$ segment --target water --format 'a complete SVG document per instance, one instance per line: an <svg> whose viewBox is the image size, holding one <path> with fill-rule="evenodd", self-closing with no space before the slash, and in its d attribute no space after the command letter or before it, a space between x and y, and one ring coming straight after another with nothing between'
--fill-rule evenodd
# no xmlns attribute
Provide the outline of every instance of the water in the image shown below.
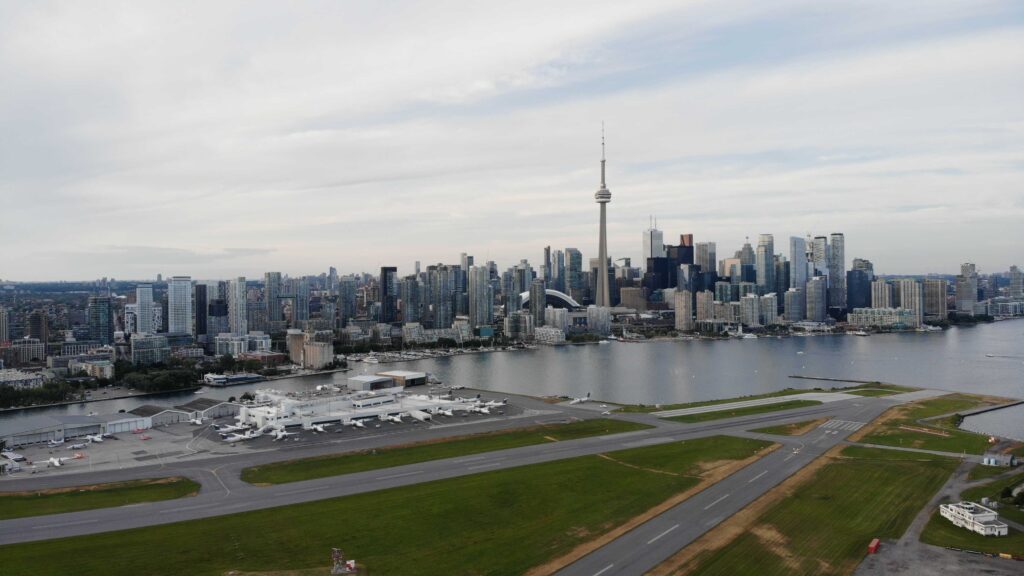
<svg viewBox="0 0 1024 576"><path fill-rule="evenodd" d="M829 387L844 384L789 378L795 375L874 381L1018 398L1024 398L1024 321L1007 321L930 333L883 334L868 337L844 336L801 337L714 341L667 341L555 347L540 347L535 350L471 354L402 363L370 365L355 363L351 372L318 375L219 389L206 389L208 396L225 399L262 386L295 391L312 389L321 384L343 384L350 375L396 369L431 372L449 384L535 396L556 395L583 396L589 392L597 399L611 402L652 404L708 400L769 392L787 388ZM0 418L18 418L25 414L64 414L111 413L148 403L168 405L181 404L199 396L177 393L164 396L106 401L2 414Z"/></svg>
<svg viewBox="0 0 1024 576"><path fill-rule="evenodd" d="M966 417L961 424L961 428L972 431L1020 441L1024 442L1024 405L1017 405L1008 408L987 412L974 416Z"/></svg>

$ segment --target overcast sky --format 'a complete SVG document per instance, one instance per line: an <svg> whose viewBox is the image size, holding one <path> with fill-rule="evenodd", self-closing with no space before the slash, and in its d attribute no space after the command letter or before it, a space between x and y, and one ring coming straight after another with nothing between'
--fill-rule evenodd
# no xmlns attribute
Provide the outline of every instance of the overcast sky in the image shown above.
<svg viewBox="0 0 1024 576"><path fill-rule="evenodd" d="M1024 7L1020 1L831 2L809 1L559 2L7 2L0 5L0 279L154 278L157 273L217 278L279 270L292 275L317 274L334 265L344 274L395 264L405 274L415 261L456 263L461 251L506 267L524 257L539 266L544 245L580 248L586 258L596 255L601 121L605 121L608 141L609 252L638 259L649 215L655 215L668 243L684 232L717 244L720 259L760 233L775 233L777 252L788 253L788 236L845 232L847 260L869 258L880 273L957 272L961 261L975 261L984 273L1024 264Z"/></svg>

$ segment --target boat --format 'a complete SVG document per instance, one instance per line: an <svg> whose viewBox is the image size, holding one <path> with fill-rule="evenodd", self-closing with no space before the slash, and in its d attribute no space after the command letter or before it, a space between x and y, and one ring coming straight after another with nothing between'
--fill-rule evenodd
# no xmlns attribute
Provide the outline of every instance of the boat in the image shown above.
<svg viewBox="0 0 1024 576"><path fill-rule="evenodd" d="M379 361L376 357L372 356L368 356L362 360L362 362L367 363L372 363L376 364L380 362Z"/></svg>
<svg viewBox="0 0 1024 576"><path fill-rule="evenodd" d="M204 376L203 380L204 384L211 386L220 387L264 381L265 377L255 374L244 373L238 374L227 374L229 375L209 373Z"/></svg>
<svg viewBox="0 0 1024 576"><path fill-rule="evenodd" d="M750 333L744 333L741 338L744 339L756 339L759 337L754 334Z"/></svg>
<svg viewBox="0 0 1024 576"><path fill-rule="evenodd" d="M861 330L857 331L856 331L849 333L856 336L861 336L865 337L870 335L866 332Z"/></svg>

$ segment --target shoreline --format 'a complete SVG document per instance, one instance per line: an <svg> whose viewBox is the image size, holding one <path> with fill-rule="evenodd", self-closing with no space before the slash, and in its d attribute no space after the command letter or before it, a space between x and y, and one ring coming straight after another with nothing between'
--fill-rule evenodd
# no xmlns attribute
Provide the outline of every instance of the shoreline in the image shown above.
<svg viewBox="0 0 1024 576"><path fill-rule="evenodd" d="M49 408L115 400L119 400L148 397L152 396L177 393L197 390L203 387L202 385L197 385L178 389L110 396L103 398L91 398L83 400L69 401L46 404L38 404L27 406L0 408L0 414L25 410L29 410L45 408Z"/></svg>

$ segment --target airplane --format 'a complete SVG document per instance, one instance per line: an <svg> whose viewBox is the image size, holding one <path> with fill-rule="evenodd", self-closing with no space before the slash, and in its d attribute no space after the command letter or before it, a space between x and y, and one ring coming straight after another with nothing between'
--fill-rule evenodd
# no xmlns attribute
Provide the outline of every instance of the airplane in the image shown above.
<svg viewBox="0 0 1024 576"><path fill-rule="evenodd" d="M202 425L203 423L203 419L202 417L190 420L190 423L194 425Z"/></svg>
<svg viewBox="0 0 1024 576"><path fill-rule="evenodd" d="M68 450L78 450L87 448L87 444L85 443L75 443L77 444L72 444L67 447Z"/></svg>
<svg viewBox="0 0 1024 576"><path fill-rule="evenodd" d="M215 429L222 433L227 433L239 431L247 429L247 427L227 424L228 425L218 425Z"/></svg>
<svg viewBox="0 0 1024 576"><path fill-rule="evenodd" d="M470 412L484 414L490 414L489 408L485 406L474 405L469 407L468 410Z"/></svg>
<svg viewBox="0 0 1024 576"><path fill-rule="evenodd" d="M607 410L603 412L602 411L601 415L610 415L613 413L609 410Z"/></svg>
<svg viewBox="0 0 1024 576"><path fill-rule="evenodd" d="M483 405L487 407L500 407L508 404L508 399L504 398L502 401L492 400L484 403Z"/></svg>
<svg viewBox="0 0 1024 576"><path fill-rule="evenodd" d="M62 439L53 439L48 442L48 446L52 448L62 445L65 441Z"/></svg>
<svg viewBox="0 0 1024 576"><path fill-rule="evenodd" d="M230 434L222 437L225 441L230 442L244 441L253 439L263 435L263 433L259 431L254 431L250 430L244 434Z"/></svg>
<svg viewBox="0 0 1024 576"><path fill-rule="evenodd" d="M347 425L362 429L366 428L365 427L365 424L360 420L351 420L345 423L345 425Z"/></svg>
<svg viewBox="0 0 1024 576"><path fill-rule="evenodd" d="M104 440L102 436L98 434L96 435L87 435L85 436L87 440L91 443L102 443Z"/></svg>
<svg viewBox="0 0 1024 576"><path fill-rule="evenodd" d="M388 421L393 423L398 424L402 423L401 415L392 415L382 414L378 417L382 421Z"/></svg>
<svg viewBox="0 0 1024 576"><path fill-rule="evenodd" d="M454 416L454 411L450 409L437 408L436 413L445 416L450 417Z"/></svg>
<svg viewBox="0 0 1024 576"><path fill-rule="evenodd" d="M71 458L58 458L54 457L48 459L47 463L48 467L59 467L63 465L67 461Z"/></svg>
<svg viewBox="0 0 1024 576"><path fill-rule="evenodd" d="M289 432L283 429L278 429L273 432L274 436L274 441L282 440L291 435L297 435L297 432Z"/></svg>
<svg viewBox="0 0 1024 576"><path fill-rule="evenodd" d="M573 398L569 405L572 405L581 404L586 402L590 400L591 394L589 391L585 397L575 398Z"/></svg>
<svg viewBox="0 0 1024 576"><path fill-rule="evenodd" d="M326 433L326 431L324 425L316 424L310 426L309 430L311 430L314 434L319 433Z"/></svg>

